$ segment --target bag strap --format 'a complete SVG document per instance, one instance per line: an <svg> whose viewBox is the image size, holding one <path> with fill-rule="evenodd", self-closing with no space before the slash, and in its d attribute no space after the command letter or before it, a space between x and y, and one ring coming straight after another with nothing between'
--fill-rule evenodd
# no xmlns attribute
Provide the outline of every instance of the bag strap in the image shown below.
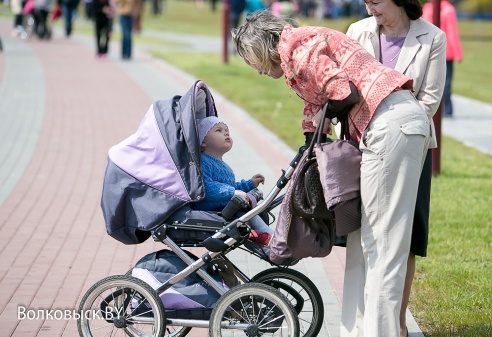
<svg viewBox="0 0 492 337"><path fill-rule="evenodd" d="M322 143L322 130L324 129L324 125L327 113L329 110L330 101L327 102L328 107L327 109L323 109L323 112L322 117L315 131L308 149L308 154L307 158L310 159L312 156L314 145Z"/></svg>
<svg viewBox="0 0 492 337"><path fill-rule="evenodd" d="M308 149L308 159L312 157L313 149L315 144L322 144L322 131L324 128L324 124L327 117L328 111L330 111L331 99L326 103L327 105L326 109L323 109L323 114L321 119L316 129ZM339 118L339 122L341 123L341 133L338 138L342 140L350 140L349 121L348 112Z"/></svg>
<svg viewBox="0 0 492 337"><path fill-rule="evenodd" d="M339 121L341 124L341 134L339 138L340 139L350 140L349 123L348 114L345 114L344 116L339 119Z"/></svg>

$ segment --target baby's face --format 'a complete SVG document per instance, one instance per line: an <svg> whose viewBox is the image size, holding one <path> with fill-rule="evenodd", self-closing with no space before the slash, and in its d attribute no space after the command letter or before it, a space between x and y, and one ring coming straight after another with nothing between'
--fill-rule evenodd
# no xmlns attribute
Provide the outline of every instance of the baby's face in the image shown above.
<svg viewBox="0 0 492 337"><path fill-rule="evenodd" d="M233 141L229 134L229 130L227 126L222 123L218 123L213 126L209 131L205 137L203 142L205 145L205 152L211 152L219 154L224 154L229 151L232 147Z"/></svg>

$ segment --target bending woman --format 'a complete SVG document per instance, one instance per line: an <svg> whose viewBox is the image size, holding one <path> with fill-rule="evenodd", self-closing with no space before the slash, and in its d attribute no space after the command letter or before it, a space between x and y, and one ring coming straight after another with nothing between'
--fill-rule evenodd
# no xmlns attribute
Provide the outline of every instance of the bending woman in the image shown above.
<svg viewBox="0 0 492 337"><path fill-rule="evenodd" d="M341 336L398 336L400 331L399 317L412 229L412 222L420 173L429 144L430 126L428 117L412 93L412 79L381 64L357 42L340 32L325 27L309 27L295 28L286 21L266 11L261 11L249 16L243 24L231 32L239 55L260 74L265 74L275 79L285 77L287 85L304 100L302 128L304 133L314 132L316 117L327 100L342 101L351 95L351 81L359 93L359 100L348 113L350 138L358 143L362 152L361 173L362 228L349 234L348 240L341 328Z"/></svg>

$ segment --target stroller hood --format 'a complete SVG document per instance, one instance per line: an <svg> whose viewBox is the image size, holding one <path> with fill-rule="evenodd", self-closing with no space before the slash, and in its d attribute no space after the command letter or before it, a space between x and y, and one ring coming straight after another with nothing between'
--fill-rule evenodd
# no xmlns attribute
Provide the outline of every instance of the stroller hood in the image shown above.
<svg viewBox="0 0 492 337"><path fill-rule="evenodd" d="M101 204L108 234L114 238L126 244L134 244L143 242L150 236L150 232L157 227L179 208L188 203L201 200L205 193L201 170L200 146L197 132L196 119L217 115L212 95L203 81L197 81L185 95L155 102L148 110L135 133L110 149L103 187Z"/></svg>

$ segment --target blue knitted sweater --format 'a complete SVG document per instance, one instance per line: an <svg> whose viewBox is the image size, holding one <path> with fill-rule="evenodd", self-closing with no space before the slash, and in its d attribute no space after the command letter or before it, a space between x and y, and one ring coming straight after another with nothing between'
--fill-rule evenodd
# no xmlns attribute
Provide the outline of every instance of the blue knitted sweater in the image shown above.
<svg viewBox="0 0 492 337"><path fill-rule="evenodd" d="M253 181L251 179L238 182L235 181L235 176L233 171L225 162L207 154L201 153L202 167L202 171L205 187L205 198L201 201L193 204L193 208L205 211L221 211L233 197L235 190L241 190L245 192L251 191L254 187Z"/></svg>

